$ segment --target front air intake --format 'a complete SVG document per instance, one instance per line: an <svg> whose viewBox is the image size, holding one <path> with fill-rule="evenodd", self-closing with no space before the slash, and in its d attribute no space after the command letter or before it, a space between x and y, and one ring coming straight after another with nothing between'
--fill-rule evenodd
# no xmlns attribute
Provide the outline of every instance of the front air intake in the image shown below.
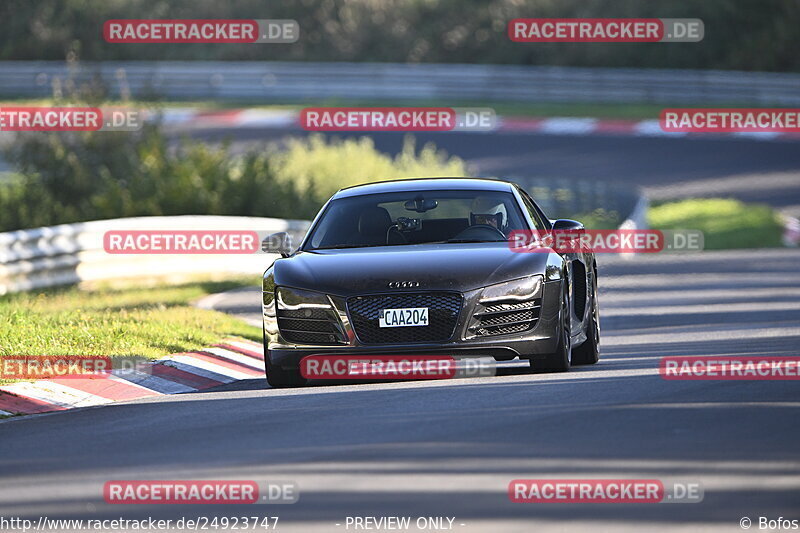
<svg viewBox="0 0 800 533"><path fill-rule="evenodd" d="M490 304L477 304L475 311L468 329L468 337L481 337L520 333L533 329L539 319L541 308L541 299L532 299L522 302L516 300L502 301L494 301Z"/></svg>
<svg viewBox="0 0 800 533"><path fill-rule="evenodd" d="M281 335L286 341L299 344L320 345L334 345L343 343L333 320L338 320L333 314L331 310L323 309L300 309L294 310L278 309L277 314L278 325Z"/></svg>

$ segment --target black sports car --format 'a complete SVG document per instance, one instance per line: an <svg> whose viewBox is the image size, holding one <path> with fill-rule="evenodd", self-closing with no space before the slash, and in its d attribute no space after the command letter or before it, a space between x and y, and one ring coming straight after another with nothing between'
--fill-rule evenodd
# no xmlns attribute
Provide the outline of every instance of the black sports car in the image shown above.
<svg viewBox="0 0 800 533"><path fill-rule="evenodd" d="M567 371L571 364L591 364L598 361L599 326L596 262L591 251L519 253L509 246L509 235L516 230L548 231L561 230L582 231L583 225L573 220L550 221L530 196L516 184L497 180L434 178L382 182L343 189L336 193L319 212L296 252L279 245L282 256L265 271L263 279L263 324L266 371L269 384L274 387L303 385L305 381L299 370L301 358L310 355L413 355L490 356L496 360L527 359L534 370Z"/></svg>

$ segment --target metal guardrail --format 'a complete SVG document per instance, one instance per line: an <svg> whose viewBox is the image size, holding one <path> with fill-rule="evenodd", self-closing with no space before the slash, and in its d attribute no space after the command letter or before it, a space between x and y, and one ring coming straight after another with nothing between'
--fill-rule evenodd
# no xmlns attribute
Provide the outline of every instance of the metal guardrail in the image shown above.
<svg viewBox="0 0 800 533"><path fill-rule="evenodd" d="M68 80L99 81L115 96L264 101L269 103L315 101L322 99L353 100L415 101L580 102L678 104L715 104L800 106L800 74L784 73L657 69L629 69L494 65L444 64L241 62L85 62L69 68L64 62L0 62L0 97L45 97L64 87Z"/></svg>
<svg viewBox="0 0 800 533"><path fill-rule="evenodd" d="M287 231L298 242L305 233L310 223L306 221L232 216L173 216L168 217L144 217L104 220L0 233L0 294L87 281L216 273L238 273L251 274L265 270L277 256L273 254L256 253L232 256L223 254L181 255L139 254L107 254L103 246L103 236L107 230L247 230L265 233Z"/></svg>

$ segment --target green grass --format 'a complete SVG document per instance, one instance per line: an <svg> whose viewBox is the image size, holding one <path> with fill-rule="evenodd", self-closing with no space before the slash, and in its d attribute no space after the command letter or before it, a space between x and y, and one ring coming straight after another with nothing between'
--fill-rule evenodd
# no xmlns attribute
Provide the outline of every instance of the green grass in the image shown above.
<svg viewBox="0 0 800 533"><path fill-rule="evenodd" d="M653 229L695 229L703 231L706 250L722 249L781 247L782 226L779 215L768 206L760 204L747 204L734 199L710 198L708 199L690 199L659 204L651 207L648 214L648 222Z"/></svg>
<svg viewBox="0 0 800 533"><path fill-rule="evenodd" d="M116 288L104 287L88 290L73 287L6 295L0 298L0 357L7 355L101 355L118 356L133 355L157 358L173 353L198 349L216 342L227 336L237 336L261 342L261 328L248 325L223 313L191 307L189 302L206 295L238 287L256 284L257 280L243 278L230 281L197 281L174 286L157 286L145 288Z"/></svg>

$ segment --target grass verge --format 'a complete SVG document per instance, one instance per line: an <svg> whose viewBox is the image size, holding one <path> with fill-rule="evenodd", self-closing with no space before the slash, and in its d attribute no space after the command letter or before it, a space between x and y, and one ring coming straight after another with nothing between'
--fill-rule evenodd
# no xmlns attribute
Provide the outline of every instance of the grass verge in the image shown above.
<svg viewBox="0 0 800 533"><path fill-rule="evenodd" d="M218 341L225 336L237 336L261 342L261 328L248 325L234 318L219 312L194 308L189 303L205 295L254 284L257 280L241 278L229 281L196 281L175 286L163 285L145 288L121 288L99 287L88 291L73 287L6 295L0 298L0 357L7 355L105 355L114 356L133 355L157 358L173 353L198 349Z"/></svg>
<svg viewBox="0 0 800 533"><path fill-rule="evenodd" d="M690 199L653 205L648 212L648 221L651 228L664 230L671 229L696 229L704 232L705 250L777 247L782 246L781 238L783 230L779 215L767 205L744 203L734 199L709 198L707 199Z"/></svg>

